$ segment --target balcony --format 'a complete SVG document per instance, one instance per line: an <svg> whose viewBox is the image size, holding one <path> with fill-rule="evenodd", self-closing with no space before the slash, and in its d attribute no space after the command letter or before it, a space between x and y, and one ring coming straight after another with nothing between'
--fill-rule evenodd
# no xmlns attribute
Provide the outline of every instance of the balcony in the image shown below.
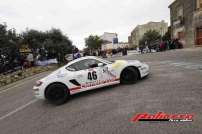
<svg viewBox="0 0 202 134"><path fill-rule="evenodd" d="M178 17L176 18L178 19L173 20L173 26L176 27L176 28L181 27L184 25L184 17L180 16Z"/></svg>
<svg viewBox="0 0 202 134"><path fill-rule="evenodd" d="M194 26L197 27L202 27L202 10L198 10L194 12Z"/></svg>

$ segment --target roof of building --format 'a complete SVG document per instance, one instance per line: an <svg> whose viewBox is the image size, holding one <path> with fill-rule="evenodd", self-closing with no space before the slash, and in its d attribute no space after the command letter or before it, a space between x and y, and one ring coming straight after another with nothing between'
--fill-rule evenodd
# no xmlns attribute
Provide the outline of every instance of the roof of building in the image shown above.
<svg viewBox="0 0 202 134"><path fill-rule="evenodd" d="M151 21L145 24L139 25L136 26L132 32L133 32L138 29L145 26L152 24L159 23L167 23L163 20L159 22L157 22Z"/></svg>
<svg viewBox="0 0 202 134"><path fill-rule="evenodd" d="M168 7L171 8L171 6L175 4L177 1L178 0L175 0L175 1L171 3Z"/></svg>
<svg viewBox="0 0 202 134"><path fill-rule="evenodd" d="M119 35L116 33L108 32L104 32L104 34L108 34Z"/></svg>

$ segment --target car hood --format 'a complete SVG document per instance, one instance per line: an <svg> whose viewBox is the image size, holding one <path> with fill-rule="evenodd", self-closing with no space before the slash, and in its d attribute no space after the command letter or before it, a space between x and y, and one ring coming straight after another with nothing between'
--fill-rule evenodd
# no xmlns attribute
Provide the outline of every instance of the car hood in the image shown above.
<svg viewBox="0 0 202 134"><path fill-rule="evenodd" d="M63 77L67 74L63 72L66 72L62 69L64 68L60 68L56 70L51 73L45 77L40 80L40 81L44 81L49 80L54 78L58 78Z"/></svg>

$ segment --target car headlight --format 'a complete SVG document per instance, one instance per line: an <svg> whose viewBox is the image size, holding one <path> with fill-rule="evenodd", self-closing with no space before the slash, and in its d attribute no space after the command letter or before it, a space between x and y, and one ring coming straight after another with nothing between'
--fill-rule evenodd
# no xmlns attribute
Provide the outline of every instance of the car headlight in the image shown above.
<svg viewBox="0 0 202 134"><path fill-rule="evenodd" d="M44 83L41 81L37 81L35 86L38 87L42 85Z"/></svg>

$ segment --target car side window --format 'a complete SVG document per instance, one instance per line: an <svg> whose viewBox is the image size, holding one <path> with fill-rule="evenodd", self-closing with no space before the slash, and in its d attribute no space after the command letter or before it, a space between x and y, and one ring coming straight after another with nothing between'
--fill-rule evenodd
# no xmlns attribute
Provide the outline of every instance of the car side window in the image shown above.
<svg viewBox="0 0 202 134"><path fill-rule="evenodd" d="M103 63L99 61L94 59L87 59L80 61L71 65L66 68L71 71L71 69L77 71L81 70L90 69L92 65L100 63Z"/></svg>

